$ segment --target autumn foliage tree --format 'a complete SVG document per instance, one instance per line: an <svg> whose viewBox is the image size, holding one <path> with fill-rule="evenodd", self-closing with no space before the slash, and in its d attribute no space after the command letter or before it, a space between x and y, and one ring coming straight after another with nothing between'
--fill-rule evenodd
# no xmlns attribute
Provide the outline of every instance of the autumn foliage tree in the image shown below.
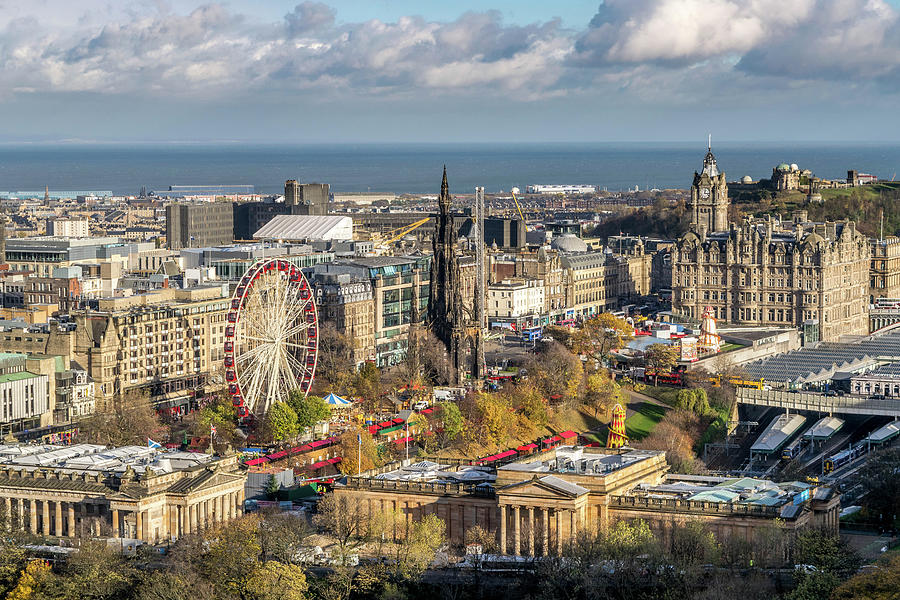
<svg viewBox="0 0 900 600"><path fill-rule="evenodd" d="M167 428L161 424L157 415L150 402L149 392L141 390L133 390L114 397L99 405L93 414L80 423L79 438L84 442L115 446L136 445L143 445L147 443L147 438L157 438L157 442L167 437Z"/></svg>
<svg viewBox="0 0 900 600"><path fill-rule="evenodd" d="M613 349L622 348L633 339L633 327L627 321L610 313L602 313L585 321L579 330L571 335L571 347L574 352L584 355L601 364Z"/></svg>
<svg viewBox="0 0 900 600"><path fill-rule="evenodd" d="M355 474L375 468L379 463L377 446L372 436L367 430L357 426L351 426L342 433L339 446L339 455L343 458L338 466L341 472L347 474Z"/></svg>

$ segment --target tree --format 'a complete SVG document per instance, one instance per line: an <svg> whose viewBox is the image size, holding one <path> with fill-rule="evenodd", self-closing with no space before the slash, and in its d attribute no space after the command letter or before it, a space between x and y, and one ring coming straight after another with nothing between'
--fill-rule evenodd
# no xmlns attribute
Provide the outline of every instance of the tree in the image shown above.
<svg viewBox="0 0 900 600"><path fill-rule="evenodd" d="M245 582L252 574L257 564L262 549L259 537L259 528L262 518L258 515L248 515L213 529L207 535L205 544L208 548L201 558L200 569L202 574L220 590L224 589L233 594L239 594Z"/></svg>
<svg viewBox="0 0 900 600"><path fill-rule="evenodd" d="M59 576L47 581L47 586L62 598L75 598L91 600L115 599L126 597L136 580L137 573L126 561L122 554L100 542L84 541L78 551L70 555L63 573Z"/></svg>
<svg viewBox="0 0 900 600"><path fill-rule="evenodd" d="M291 513L273 511L265 514L264 518L260 523L259 530L260 552L261 560L266 561L275 560L286 563L291 562L298 551L302 549L305 541L312 532L311 528L305 518L298 517Z"/></svg>
<svg viewBox="0 0 900 600"><path fill-rule="evenodd" d="M410 521L404 518L401 523L402 533L395 547L394 561L396 579L401 581L416 580L434 560L436 551L446 542L445 533L446 526L443 520L432 514L416 521Z"/></svg>
<svg viewBox="0 0 900 600"><path fill-rule="evenodd" d="M670 553L674 563L684 567L693 567L714 562L718 559L719 550L718 545L713 534L704 522L698 519L692 519L683 524L675 524L672 534Z"/></svg>
<svg viewBox="0 0 900 600"><path fill-rule="evenodd" d="M592 409L596 418L600 418L601 414L606 414L614 407L616 403L623 403L623 400L620 386L611 378L607 370L601 370L586 377L586 382L584 404Z"/></svg>
<svg viewBox="0 0 900 600"><path fill-rule="evenodd" d="M17 585L26 566L25 553L18 541L7 534L0 538L0 597L5 596L11 589ZM10 526L7 520L6 527ZM14 529L9 527L10 532Z"/></svg>
<svg viewBox="0 0 900 600"><path fill-rule="evenodd" d="M834 600L853 600L863 598L870 600L895 600L900 589L900 556L895 555L886 562L878 565L875 569L856 575L837 587L830 597Z"/></svg>
<svg viewBox="0 0 900 600"><path fill-rule="evenodd" d="M625 320L610 313L602 313L584 322L580 330L572 337L572 345L573 351L585 355L602 364L611 350L624 347L627 343L633 339L633 328Z"/></svg>
<svg viewBox="0 0 900 600"><path fill-rule="evenodd" d="M869 514L876 518L882 525L890 526L895 523L900 515L900 478L897 473L897 469L900 464L900 449L894 448L880 452L866 463L861 470L860 481L865 491L863 499L863 504Z"/></svg>
<svg viewBox="0 0 900 600"><path fill-rule="evenodd" d="M194 430L195 435L202 436L209 435L212 425L216 430L216 438L229 443L234 444L236 440L237 412L230 398L222 394L213 402L202 408L196 418Z"/></svg>
<svg viewBox="0 0 900 600"><path fill-rule="evenodd" d="M146 445L148 437L161 439L167 437L166 428L162 426L155 411L150 403L149 392L142 390L131 390L115 396L95 410L94 414L81 422L79 435L84 442L115 446L136 445Z"/></svg>
<svg viewBox="0 0 900 600"><path fill-rule="evenodd" d="M287 402L294 411L297 417L297 425L300 432L312 426L321 421L329 419L331 415L331 409L324 399L318 396L306 396L299 390L296 389L291 391Z"/></svg>
<svg viewBox="0 0 900 600"><path fill-rule="evenodd" d="M654 371L654 384L656 384L659 371L668 372L677 364L680 357L678 348L676 346L659 343L649 345L644 353L644 358L646 366Z"/></svg>
<svg viewBox="0 0 900 600"><path fill-rule="evenodd" d="M492 554L498 552L498 545L495 534L485 529L479 525L475 525L465 532L465 545L476 545L481 546L483 554Z"/></svg>
<svg viewBox="0 0 900 600"><path fill-rule="evenodd" d="M338 331L334 323L326 321L320 325L316 379L320 384L324 384L323 389L334 388L340 391L344 391L354 373L354 366L352 357L353 343L345 334Z"/></svg>
<svg viewBox="0 0 900 600"><path fill-rule="evenodd" d="M14 588L6 595L7 600L29 600L40 596L35 596L43 582L47 579L50 574L50 565L40 560L32 560L27 564Z"/></svg>
<svg viewBox="0 0 900 600"><path fill-rule="evenodd" d="M531 384L541 389L547 398L559 397L569 401L576 401L583 378L584 369L581 360L558 342L541 343L541 352L527 366Z"/></svg>
<svg viewBox="0 0 900 600"><path fill-rule="evenodd" d="M324 497L318 504L318 511L313 520L314 524L334 538L338 546L340 560L344 563L348 562L351 551L361 545L368 535L370 515L366 506L358 495L338 494L331 492Z"/></svg>
<svg viewBox="0 0 900 600"><path fill-rule="evenodd" d="M303 600L308 587L304 571L300 566L274 561L269 561L257 566L251 573L244 586L245 595L254 600Z"/></svg>
<svg viewBox="0 0 900 600"><path fill-rule="evenodd" d="M339 444L342 460L338 466L342 473L349 474L357 474L375 468L378 462L378 449L372 436L367 430L353 424L342 433Z"/></svg>
<svg viewBox="0 0 900 600"><path fill-rule="evenodd" d="M366 361L359 369L355 375L350 386L356 396L361 397L367 410L374 410L377 406L380 399L381 391L380 372L374 362Z"/></svg>
<svg viewBox="0 0 900 600"><path fill-rule="evenodd" d="M265 429L271 439L277 442L292 439L298 434L297 421L297 416L293 409L286 402L278 401L271 406L265 418Z"/></svg>
<svg viewBox="0 0 900 600"><path fill-rule="evenodd" d="M861 564L860 557L847 543L838 536L827 530L813 529L804 529L796 537L794 543L794 560L796 564L810 565L821 571L843 574L854 573Z"/></svg>
<svg viewBox="0 0 900 600"><path fill-rule="evenodd" d="M459 407L455 402L446 402L441 405L441 411L440 416L443 429L443 436L446 441L451 442L459 436L463 429L464 423L464 419Z"/></svg>

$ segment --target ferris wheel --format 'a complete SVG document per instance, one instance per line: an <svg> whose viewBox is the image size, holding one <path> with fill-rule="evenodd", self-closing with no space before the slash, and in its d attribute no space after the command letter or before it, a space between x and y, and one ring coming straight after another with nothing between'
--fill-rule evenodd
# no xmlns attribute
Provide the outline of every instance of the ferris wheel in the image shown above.
<svg viewBox="0 0 900 600"><path fill-rule="evenodd" d="M318 349L318 331L317 312L311 287L300 269L287 261L278 259L260 260L249 268L240 281L232 297L225 330L224 359L228 389L240 417L264 415L275 402L286 401L293 390L300 390L305 396L311 387L317 363Z"/></svg>

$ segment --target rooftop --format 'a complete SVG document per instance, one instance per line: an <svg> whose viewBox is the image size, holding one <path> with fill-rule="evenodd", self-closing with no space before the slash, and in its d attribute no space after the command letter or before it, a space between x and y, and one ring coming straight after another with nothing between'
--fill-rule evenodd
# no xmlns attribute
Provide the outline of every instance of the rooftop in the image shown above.
<svg viewBox="0 0 900 600"><path fill-rule="evenodd" d="M627 496L661 499L741 505L750 505L774 507L782 507L782 514L787 507L794 507L801 504L815 495L817 499L827 499L831 493L831 489L826 487L815 488L809 483L794 481L776 483L770 480L745 477L741 478L730 478L710 476L696 476L676 474L667 474L662 483L655 485L644 483L639 484L629 492Z"/></svg>
<svg viewBox="0 0 900 600"><path fill-rule="evenodd" d="M145 446L128 446L113 448L91 444L77 444L68 446L52 445L33 445L16 444L12 445L0 445L0 468L20 468L25 469L40 468L72 473L123 474L129 467L136 473L143 473L149 468L158 474L171 472L213 462L218 459L212 455L150 448Z"/></svg>
<svg viewBox="0 0 900 600"><path fill-rule="evenodd" d="M545 453L538 455L533 459L525 459L502 466L498 468L499 472L545 473L582 475L591 476L603 476L646 459L655 457L663 453L658 451L644 450L631 450L621 453L609 453L603 449L577 446L561 446L553 452Z"/></svg>

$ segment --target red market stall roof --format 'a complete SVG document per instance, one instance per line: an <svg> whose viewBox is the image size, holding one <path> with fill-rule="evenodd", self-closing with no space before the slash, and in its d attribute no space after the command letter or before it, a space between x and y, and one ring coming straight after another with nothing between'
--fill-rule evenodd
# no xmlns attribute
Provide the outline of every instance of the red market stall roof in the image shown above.
<svg viewBox="0 0 900 600"><path fill-rule="evenodd" d="M400 445L413 441L413 436L408 436L410 437L406 437L395 440L394 441L395 444Z"/></svg>
<svg viewBox="0 0 900 600"><path fill-rule="evenodd" d="M288 455L287 451L280 451L266 456L271 460L278 460L282 458L284 458Z"/></svg>
<svg viewBox="0 0 900 600"><path fill-rule="evenodd" d="M557 435L550 438L543 440L542 443L546 445L549 445L563 441L561 440L563 439L559 436Z"/></svg>
<svg viewBox="0 0 900 600"><path fill-rule="evenodd" d="M567 430L567 431L561 433L559 436L564 439L568 439L575 438L577 437L577 433L571 430Z"/></svg>
<svg viewBox="0 0 900 600"><path fill-rule="evenodd" d="M432 413L434 409L432 408L427 408L421 411L420 410L420 414L428 414Z"/></svg>
<svg viewBox="0 0 900 600"><path fill-rule="evenodd" d="M377 425L372 425L367 428L368 432L372 435L374 435L379 431L380 427L380 426L376 424Z"/></svg>
<svg viewBox="0 0 900 600"><path fill-rule="evenodd" d="M538 449L538 445L534 443L530 443L528 444L519 446L517 449L519 451L529 451L533 450Z"/></svg>
<svg viewBox="0 0 900 600"><path fill-rule="evenodd" d="M246 465L251 466L255 466L259 465L264 464L269 461L268 460L268 459L264 457L260 457L258 458L252 459L245 462Z"/></svg>
<svg viewBox="0 0 900 600"><path fill-rule="evenodd" d="M342 457L335 457L327 460L326 462L329 464L336 464L341 462L342 461Z"/></svg>
<svg viewBox="0 0 900 600"><path fill-rule="evenodd" d="M382 429L378 432L379 435L384 434L391 433L399 430L403 428L403 426L398 424L393 426Z"/></svg>
<svg viewBox="0 0 900 600"><path fill-rule="evenodd" d="M393 423L391 420L389 420L378 424L379 427L382 428L390 427Z"/></svg>
<svg viewBox="0 0 900 600"><path fill-rule="evenodd" d="M400 424L404 423L404 419L397 417L399 418L394 418L392 421L392 423L396 424Z"/></svg>
<svg viewBox="0 0 900 600"><path fill-rule="evenodd" d="M325 460L327 461L322 461L315 463L312 464L306 467L306 469L311 470L317 470L322 468L330 464L329 461Z"/></svg>

